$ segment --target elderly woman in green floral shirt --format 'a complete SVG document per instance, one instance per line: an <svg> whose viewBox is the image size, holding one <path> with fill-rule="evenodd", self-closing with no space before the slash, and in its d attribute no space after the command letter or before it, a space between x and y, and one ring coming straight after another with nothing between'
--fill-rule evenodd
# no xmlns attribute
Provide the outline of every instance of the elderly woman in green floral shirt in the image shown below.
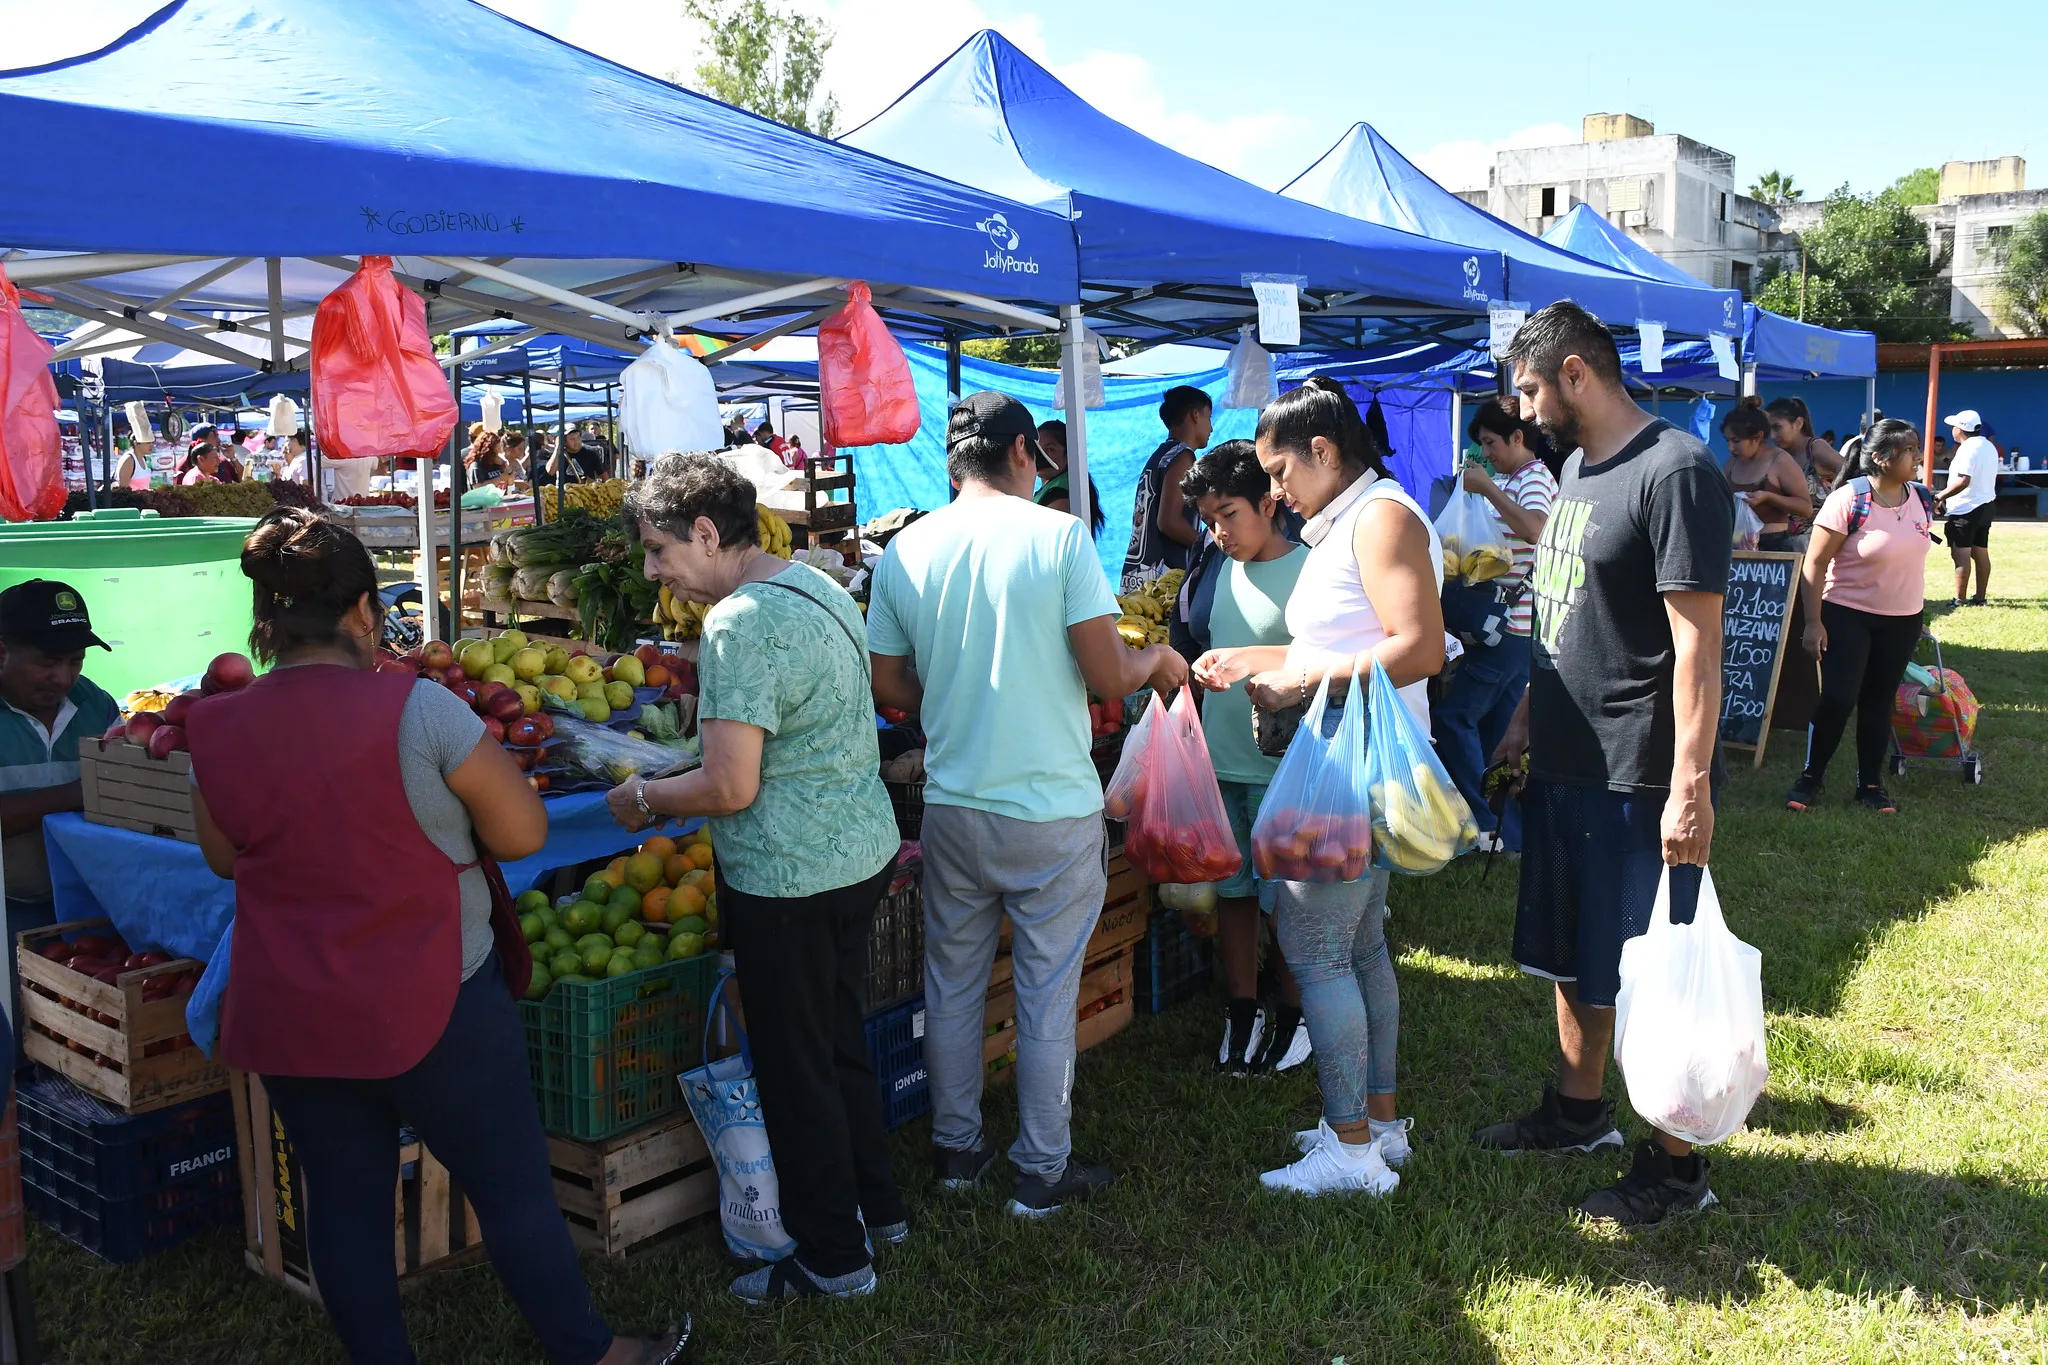
<svg viewBox="0 0 2048 1365"><path fill-rule="evenodd" d="M722 880L722 929L735 957L761 1103L779 1180L784 1225L797 1246L794 1256L735 1280L733 1291L747 1301L871 1293L876 1283L868 1237L898 1243L909 1232L885 1142L881 1101L862 1030L870 922L893 867L899 836L878 772L879 758L862 616L846 592L817 570L771 556L758 546L754 490L735 470L713 456L669 454L627 495L624 511L646 548L645 572L684 600L713 605L704 623L699 664L702 767L661 780L632 779L610 792L611 811L630 830L673 816L708 816Z"/></svg>

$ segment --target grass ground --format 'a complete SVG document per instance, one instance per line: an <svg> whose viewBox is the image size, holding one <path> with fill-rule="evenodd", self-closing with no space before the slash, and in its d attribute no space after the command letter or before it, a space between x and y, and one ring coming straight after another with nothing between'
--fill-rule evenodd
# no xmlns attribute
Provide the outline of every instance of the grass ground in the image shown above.
<svg viewBox="0 0 2048 1365"><path fill-rule="evenodd" d="M1137 1024L1080 1064L1076 1145L1117 1165L1124 1178L1103 1200L1039 1226L1008 1218L998 1189L939 1199L924 1184L924 1121L898 1135L897 1170L910 1194L915 1239L884 1262L880 1294L857 1304L745 1311L723 1292L730 1273L711 1227L699 1225L619 1265L588 1265L599 1306L617 1323L643 1328L694 1312L700 1361L1681 1361L2048 1361L2048 752L2048 527L2001 525L1993 606L1935 615L1935 628L1982 701L1986 784L1969 788L1951 770L1920 768L1890 785L1905 810L1888 820L1833 802L1801 818L1778 808L1801 746L1781 733L1761 774L1740 766L1725 797L1713 871L1733 930L1762 948L1774 1076L1747 1129L1712 1155L1722 1208L1633 1236L1597 1233L1564 1216L1570 1201L1619 1172L1618 1158L1502 1159L1473 1150L1466 1133L1531 1103L1555 1050L1547 993L1507 961L1514 869L1465 862L1432 879L1397 882L1391 928L1403 994L1403 1109L1416 1117L1417 1152L1392 1198L1312 1203L1261 1196L1255 1174L1290 1157L1289 1134L1319 1112L1311 1076L1224 1083L1210 1073L1216 1011L1198 1003ZM31 1237L37 1310L52 1360L93 1364L341 1360L323 1319L240 1264L239 1229L223 1230L139 1267L112 1269L39 1230ZM434 1275L406 1296L411 1333L428 1363L537 1360L533 1343L487 1267ZM1006 1091L988 1103L994 1133L1013 1131ZM1950 597L1944 563L1930 565L1930 601Z"/></svg>

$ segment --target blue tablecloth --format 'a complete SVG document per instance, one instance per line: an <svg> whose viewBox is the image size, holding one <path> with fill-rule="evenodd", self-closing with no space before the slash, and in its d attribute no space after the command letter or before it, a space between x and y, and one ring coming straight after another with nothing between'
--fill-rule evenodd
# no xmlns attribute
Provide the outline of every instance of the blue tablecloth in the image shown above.
<svg viewBox="0 0 2048 1365"><path fill-rule="evenodd" d="M162 951L207 962L207 968L187 1007L189 1034L210 1056L217 1031L218 1008L226 986L234 907L233 885L213 875L196 844L89 823L76 813L49 816L44 823L56 915L60 922L105 916L136 952ZM679 833L702 823L695 819L629 835L611 819L603 792L585 792L546 798L550 837L539 854L502 866L508 885L515 894L535 886L554 869L626 851L656 832Z"/></svg>

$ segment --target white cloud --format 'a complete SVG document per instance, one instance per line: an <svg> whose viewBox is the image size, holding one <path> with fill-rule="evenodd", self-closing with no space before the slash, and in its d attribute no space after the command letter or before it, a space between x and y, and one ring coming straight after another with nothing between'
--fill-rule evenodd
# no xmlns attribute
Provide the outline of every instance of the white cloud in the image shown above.
<svg viewBox="0 0 2048 1365"><path fill-rule="evenodd" d="M1113 118L1174 149L1260 184L1274 184L1291 177L1296 167L1276 177L1273 173L1277 158L1294 151L1299 137L1308 129L1304 120L1282 109L1258 110L1215 119L1196 109L1170 106L1149 60L1137 54L1097 50L1073 62L1052 66L1054 73L1081 96Z"/></svg>
<svg viewBox="0 0 2048 1365"><path fill-rule="evenodd" d="M1446 188L1453 190L1485 188L1497 153L1504 150L1572 143L1579 141L1578 132L1561 124L1547 123L1523 128L1495 141L1459 140L1439 143L1410 158L1421 169Z"/></svg>
<svg viewBox="0 0 2048 1365"><path fill-rule="evenodd" d="M37 0L0 0L0 32L5 34L4 52L0 52L0 70L31 66L96 51L160 8L163 0L99 0L88 6L42 4Z"/></svg>

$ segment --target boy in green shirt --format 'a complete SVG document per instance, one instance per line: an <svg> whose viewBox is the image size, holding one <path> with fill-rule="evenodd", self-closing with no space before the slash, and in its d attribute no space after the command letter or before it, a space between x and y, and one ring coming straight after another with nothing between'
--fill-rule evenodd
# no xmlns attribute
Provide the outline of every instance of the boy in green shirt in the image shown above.
<svg viewBox="0 0 2048 1365"><path fill-rule="evenodd" d="M1218 933L1227 998L1227 1029L1218 1060L1219 1069L1236 1075L1285 1070L1309 1056L1308 1033L1300 1015L1298 987L1275 946L1274 961L1282 996L1270 1014L1260 1010L1256 997L1260 913L1272 910L1272 889L1252 870L1250 831L1279 760L1260 753L1253 740L1251 704L1242 681L1204 698L1202 713L1205 737L1244 862L1236 876L1218 885ZM1188 633L1206 650L1290 643L1284 612L1308 552L1282 534L1270 480L1257 461L1252 441L1234 440L1220 445L1192 467L1179 485L1183 497L1197 509L1223 557L1210 553L1192 574L1183 599Z"/></svg>

